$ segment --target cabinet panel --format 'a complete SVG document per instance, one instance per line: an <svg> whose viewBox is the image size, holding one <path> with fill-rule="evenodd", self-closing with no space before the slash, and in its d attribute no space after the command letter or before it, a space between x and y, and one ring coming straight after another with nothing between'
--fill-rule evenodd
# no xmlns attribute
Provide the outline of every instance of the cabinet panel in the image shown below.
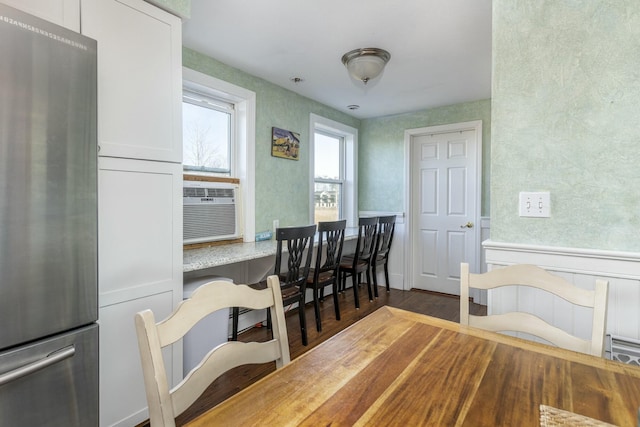
<svg viewBox="0 0 640 427"><path fill-rule="evenodd" d="M82 0L82 33L98 41L98 136L101 156L107 156L177 162L182 162L181 95L181 23L180 19L140 0Z"/></svg>
<svg viewBox="0 0 640 427"><path fill-rule="evenodd" d="M100 362L100 426L134 426L148 418L146 397L134 322L135 313L150 308L158 321L166 317L172 312L174 292L167 292L100 308L99 312L100 334L99 356ZM171 346L163 350L169 379L173 378L177 366L177 373L181 374L182 361L180 356L173 357Z"/></svg>
<svg viewBox="0 0 640 427"><path fill-rule="evenodd" d="M100 157L99 162L99 306L103 306L163 291L181 289L182 279L182 227L181 190L182 176L181 165L177 164Z"/></svg>
<svg viewBox="0 0 640 427"><path fill-rule="evenodd" d="M2 2L12 7L16 8L33 15L80 33L80 0L2 0Z"/></svg>

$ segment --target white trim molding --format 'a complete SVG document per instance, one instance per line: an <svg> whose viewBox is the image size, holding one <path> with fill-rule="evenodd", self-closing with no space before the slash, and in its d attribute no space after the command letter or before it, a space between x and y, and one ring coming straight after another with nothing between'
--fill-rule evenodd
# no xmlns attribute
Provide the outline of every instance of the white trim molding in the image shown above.
<svg viewBox="0 0 640 427"><path fill-rule="evenodd" d="M640 253L595 250L587 249L504 243L488 240L483 243L487 264L500 265L509 265L519 263L533 263L544 268L559 271L593 275L604 275L608 277L636 280L640 280Z"/></svg>
<svg viewBox="0 0 640 427"><path fill-rule="evenodd" d="M396 216L396 224L404 224L405 214L404 212L379 211L359 211L359 217L389 216L394 215Z"/></svg>

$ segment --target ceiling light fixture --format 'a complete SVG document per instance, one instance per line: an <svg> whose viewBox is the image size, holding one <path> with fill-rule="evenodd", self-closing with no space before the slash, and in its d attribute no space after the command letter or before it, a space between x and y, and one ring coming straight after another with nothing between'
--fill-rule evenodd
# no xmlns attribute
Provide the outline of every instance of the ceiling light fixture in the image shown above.
<svg viewBox="0 0 640 427"><path fill-rule="evenodd" d="M362 82L366 85L370 80L375 78L380 75L390 58L390 53L385 50L377 48L363 48L350 51L342 56L342 62L345 66L352 77Z"/></svg>

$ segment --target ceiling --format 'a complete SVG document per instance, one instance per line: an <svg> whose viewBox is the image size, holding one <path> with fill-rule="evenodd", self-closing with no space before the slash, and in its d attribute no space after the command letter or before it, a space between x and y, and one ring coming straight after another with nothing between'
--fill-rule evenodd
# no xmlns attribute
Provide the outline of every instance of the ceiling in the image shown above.
<svg viewBox="0 0 640 427"><path fill-rule="evenodd" d="M191 17L183 23L183 45L233 67L359 118L377 117L490 98L491 92L491 0L196 0L191 0ZM342 55L352 49L375 47L390 51L391 57L382 76L365 86L351 79L341 61ZM353 104L361 106L356 111L346 107ZM298 83L291 81L295 76L304 80Z"/></svg>

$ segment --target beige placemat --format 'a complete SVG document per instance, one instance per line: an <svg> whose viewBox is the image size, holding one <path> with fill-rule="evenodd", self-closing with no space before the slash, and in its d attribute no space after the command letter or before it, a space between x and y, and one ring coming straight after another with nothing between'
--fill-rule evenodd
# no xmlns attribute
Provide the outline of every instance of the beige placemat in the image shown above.
<svg viewBox="0 0 640 427"><path fill-rule="evenodd" d="M545 405L540 405L540 426L543 427L569 426L576 427L590 427L594 426L603 427L615 427L614 425L581 415L549 406Z"/></svg>

